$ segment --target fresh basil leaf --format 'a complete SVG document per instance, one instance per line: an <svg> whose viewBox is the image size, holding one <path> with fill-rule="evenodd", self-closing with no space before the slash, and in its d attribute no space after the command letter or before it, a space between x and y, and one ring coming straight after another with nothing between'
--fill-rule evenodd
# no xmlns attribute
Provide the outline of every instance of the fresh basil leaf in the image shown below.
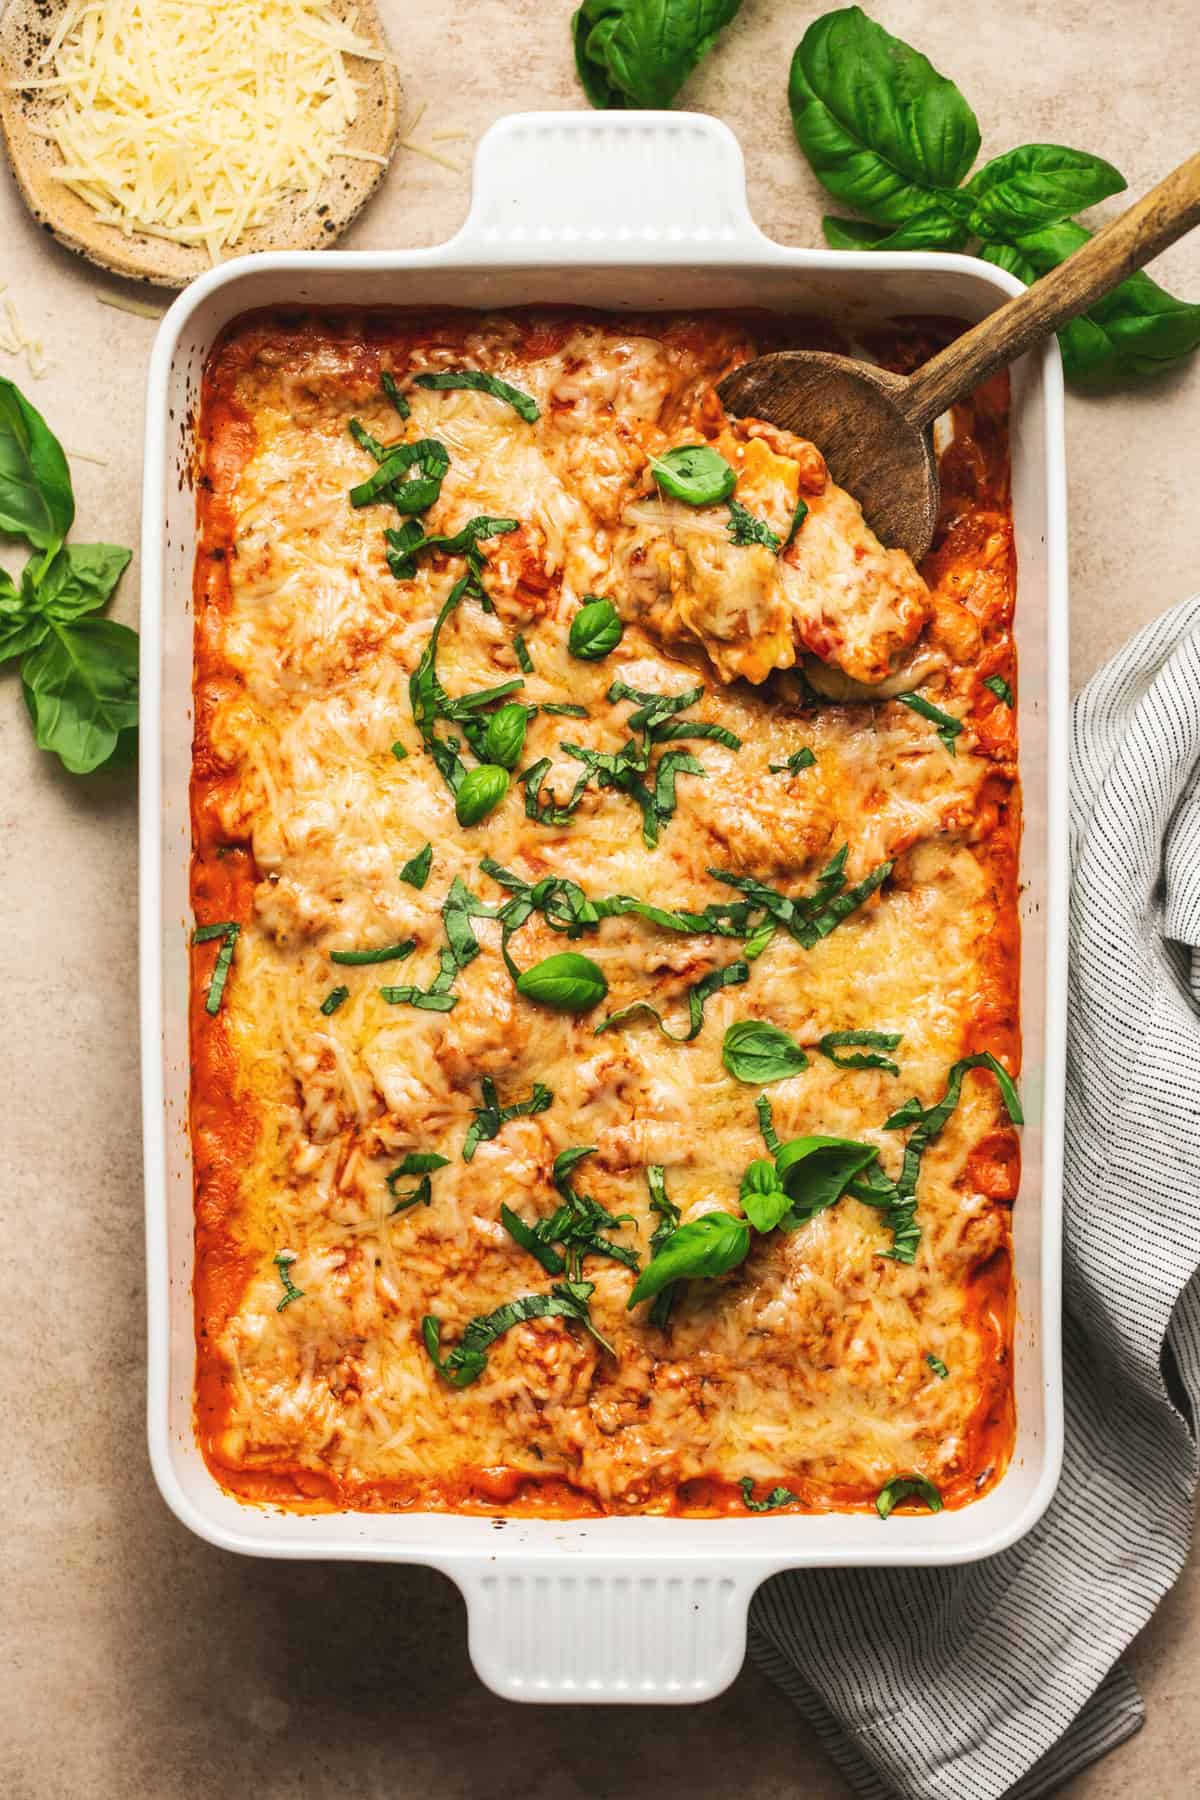
<svg viewBox="0 0 1200 1800"><path fill-rule="evenodd" d="M910 1499L920 1500L932 1512L940 1512L943 1508L943 1502L939 1491L933 1483L918 1474L891 1479L880 1491L876 1498L875 1504L879 1517L884 1520L889 1517L896 1505Z"/></svg>
<svg viewBox="0 0 1200 1800"><path fill-rule="evenodd" d="M742 0L585 0L571 21L577 71L589 102L597 108L667 108L690 73L713 46L720 31L736 16Z"/></svg>
<svg viewBox="0 0 1200 1800"><path fill-rule="evenodd" d="M280 1251L272 1259L277 1270L285 1292L275 1308L280 1314L294 1301L304 1297L304 1291L294 1284L291 1274L291 1266L296 1260L295 1252Z"/></svg>
<svg viewBox="0 0 1200 1800"><path fill-rule="evenodd" d="M428 841L423 847L402 865L399 871L400 879L417 889L424 889L431 870L433 854L432 844Z"/></svg>
<svg viewBox="0 0 1200 1800"><path fill-rule="evenodd" d="M878 1152L874 1146L853 1140L817 1135L792 1139L780 1145L775 1157L776 1174L792 1200L791 1213L782 1221L783 1229L792 1230L806 1223L839 1200L855 1177L877 1159Z"/></svg>
<svg viewBox="0 0 1200 1800"><path fill-rule="evenodd" d="M763 1500L756 1500L752 1498L754 1486L753 1477L742 1477L739 1483L746 1508L753 1512L765 1512L799 1502L801 1498L785 1486L780 1485L773 1488Z"/></svg>
<svg viewBox="0 0 1200 1800"><path fill-rule="evenodd" d="M925 1358L927 1365L939 1380L946 1380L949 1375L949 1370L946 1364L934 1354L928 1353Z"/></svg>
<svg viewBox="0 0 1200 1800"><path fill-rule="evenodd" d="M348 966L367 966L406 959L416 949L416 940L411 938L404 941L381 947L356 951L345 951L335 950L329 952L330 961L336 964Z"/></svg>
<svg viewBox="0 0 1200 1800"><path fill-rule="evenodd" d="M780 550L783 541L765 522L757 517L735 499L728 501L729 521L726 528L732 543L737 546L759 545L774 553Z"/></svg>
<svg viewBox="0 0 1200 1800"><path fill-rule="evenodd" d="M1034 144L1020 146L991 160L976 172L962 191L973 201L969 227L980 237L1007 239L1067 218L1126 188L1125 180L1114 166L1092 154L1056 145Z"/></svg>
<svg viewBox="0 0 1200 1800"><path fill-rule="evenodd" d="M611 599L604 597L585 597L584 603L572 619L568 635L568 647L572 655L584 660L600 660L618 646L623 634L623 624Z"/></svg>
<svg viewBox="0 0 1200 1800"><path fill-rule="evenodd" d="M456 792L455 810L458 823L467 828L478 823L503 801L509 786L509 777L507 769L495 763L484 763L472 769L465 775Z"/></svg>
<svg viewBox="0 0 1200 1800"><path fill-rule="evenodd" d="M811 748L804 746L794 752L781 764L772 763L768 765L770 772L795 774L815 765L817 759Z"/></svg>
<svg viewBox="0 0 1200 1800"><path fill-rule="evenodd" d="M27 652L43 641L50 631L49 621L37 608L33 583L23 578L20 592L6 571L0 568L0 663Z"/></svg>
<svg viewBox="0 0 1200 1800"><path fill-rule="evenodd" d="M607 979L601 970L591 959L576 952L560 952L550 956L522 973L516 981L517 989L524 997L557 1010L575 1013L586 1011L603 1001L608 991Z"/></svg>
<svg viewBox="0 0 1200 1800"><path fill-rule="evenodd" d="M875 1052L896 1049L902 1041L902 1034L884 1033L867 1030L846 1030L825 1033L819 1041L817 1050L838 1067L844 1069L882 1069L896 1075L901 1072L894 1061ZM838 1055L839 1050L854 1046L865 1047L867 1053L856 1052L847 1056Z"/></svg>
<svg viewBox="0 0 1200 1800"><path fill-rule="evenodd" d="M933 704L917 693L909 692L895 696L900 702L936 725L938 738L952 757L956 755L955 741L964 728L962 722Z"/></svg>
<svg viewBox="0 0 1200 1800"><path fill-rule="evenodd" d="M41 551L53 550L64 541L74 518L74 499L69 471L63 450L43 419L9 379L0 378L0 532L19 537Z"/></svg>
<svg viewBox="0 0 1200 1800"><path fill-rule="evenodd" d="M349 498L355 508L386 501L403 514L423 513L437 500L449 463L449 456L444 446L436 439L423 439L390 447L384 460L368 480L351 488Z"/></svg>
<svg viewBox="0 0 1200 1800"><path fill-rule="evenodd" d="M651 473L662 492L692 507L703 507L726 500L733 494L737 478L736 472L726 459L708 445L696 444L677 447L649 460Z"/></svg>
<svg viewBox="0 0 1200 1800"><path fill-rule="evenodd" d="M721 1211L713 1211L679 1227L642 1271L629 1296L627 1309L655 1296L671 1283L681 1279L714 1278L740 1265L750 1250L750 1230L745 1220Z"/></svg>
<svg viewBox="0 0 1200 1800"><path fill-rule="evenodd" d="M130 550L106 544L72 545L61 548L35 583L30 576L31 564L24 570L22 589L29 585L29 600L49 617L62 622L69 622L100 608L108 601L131 558Z"/></svg>
<svg viewBox="0 0 1200 1800"><path fill-rule="evenodd" d="M1014 705L1014 698L1012 690L1008 682L1002 676L994 675L984 679L983 686L991 691L1003 704L1011 709Z"/></svg>
<svg viewBox="0 0 1200 1800"><path fill-rule="evenodd" d="M1124 281L1058 333L1066 376L1081 386L1105 386L1121 379L1150 375L1191 354L1200 344L1200 306L1175 299L1141 270ZM1012 245L986 240L980 244L979 255L1030 283L1073 254L1092 234L1074 222L1064 221L1018 237Z"/></svg>
<svg viewBox="0 0 1200 1800"><path fill-rule="evenodd" d="M413 385L429 390L468 390L484 392L505 402L526 422L535 423L540 416L540 409L531 395L488 373L474 370L457 370L421 373L413 377Z"/></svg>
<svg viewBox="0 0 1200 1800"><path fill-rule="evenodd" d="M789 104L796 136L815 173L829 191L876 223L898 225L936 205L956 213L966 205L953 191L972 165L981 144L976 117L958 89L923 56L852 6L828 13L810 25L794 55L789 79Z"/></svg>
<svg viewBox="0 0 1200 1800"><path fill-rule="evenodd" d="M482 1106L474 1110L474 1117L465 1137L462 1152L462 1160L467 1163L471 1162L480 1143L494 1140L504 1124L516 1118L534 1116L544 1111L552 1104L553 1094L543 1083L534 1082L531 1093L526 1099L503 1106L499 1104L496 1087L491 1077L485 1075L481 1082L483 1101Z"/></svg>
<svg viewBox="0 0 1200 1800"><path fill-rule="evenodd" d="M741 1020L730 1026L725 1033L722 1048L722 1062L734 1079L758 1086L795 1075L808 1067L808 1057L790 1034L769 1023L753 1020Z"/></svg>
<svg viewBox="0 0 1200 1800"><path fill-rule="evenodd" d="M483 743L484 761L510 770L514 768L522 752L532 709L520 703L514 702L503 705L488 721Z"/></svg>
<svg viewBox="0 0 1200 1800"><path fill-rule="evenodd" d="M914 214L897 227L878 226L826 216L822 221L823 234L831 248L856 251L891 251L925 249L958 251L964 248L970 236L970 229L960 216L943 206L934 204Z"/></svg>
<svg viewBox="0 0 1200 1800"><path fill-rule="evenodd" d="M212 1017L219 1012L241 927L240 923L233 921L221 921L197 927L193 932L192 944L220 940L220 945L206 992L205 1010Z"/></svg>
<svg viewBox="0 0 1200 1800"><path fill-rule="evenodd" d="M341 985L333 988L320 1004L320 1011L326 1018L336 1013L349 997L350 990L347 986Z"/></svg>
<svg viewBox="0 0 1200 1800"><path fill-rule="evenodd" d="M86 617L70 623L54 622L48 635L23 657L21 673L39 747L56 752L70 773L89 773L119 756L122 736L137 724L138 638L130 628L111 620Z"/></svg>
<svg viewBox="0 0 1200 1800"><path fill-rule="evenodd" d="M781 1183L774 1163L765 1157L753 1161L743 1174L739 1196L746 1217L757 1232L764 1234L776 1228L791 1210L791 1197Z"/></svg>

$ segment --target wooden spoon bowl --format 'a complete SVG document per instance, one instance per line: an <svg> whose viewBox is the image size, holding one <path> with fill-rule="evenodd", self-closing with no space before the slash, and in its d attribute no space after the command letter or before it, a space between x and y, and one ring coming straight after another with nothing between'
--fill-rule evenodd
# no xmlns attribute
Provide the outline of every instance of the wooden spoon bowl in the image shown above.
<svg viewBox="0 0 1200 1800"><path fill-rule="evenodd" d="M726 375L717 390L729 413L759 417L816 443L835 480L860 502L867 522L885 544L905 549L918 564L930 548L939 508L938 471L929 434L933 420L986 379L1083 311L1200 222L1200 153L1190 159L1051 272L1009 300L907 377L852 359L819 352L779 352L754 359Z"/></svg>
<svg viewBox="0 0 1200 1800"><path fill-rule="evenodd" d="M11 0L0 19L0 128L17 185L34 219L64 245L117 274L168 288L180 288L212 265L205 246L190 246L100 222L91 206L55 177L62 160L57 145L43 135L55 103L54 90L19 87L20 80L45 78L49 67L39 62L52 37L62 6L53 0ZM264 250L321 248L334 242L366 203L386 172L386 163L341 158L314 196L294 195L281 200L266 223L225 248L229 256ZM359 115L347 141L352 148L390 159L399 129L400 89L395 64L389 59L353 65L360 87ZM353 9L357 33L384 52L390 48L373 0L335 0L334 11L343 18Z"/></svg>

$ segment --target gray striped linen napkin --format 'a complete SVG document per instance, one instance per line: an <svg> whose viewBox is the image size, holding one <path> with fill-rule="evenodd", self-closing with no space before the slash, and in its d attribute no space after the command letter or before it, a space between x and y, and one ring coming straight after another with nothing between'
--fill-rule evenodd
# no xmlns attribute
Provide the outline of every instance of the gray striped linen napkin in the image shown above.
<svg viewBox="0 0 1200 1800"><path fill-rule="evenodd" d="M1147 626L1086 687L1074 704L1071 756L1072 891L1068 1053L1065 1281L1066 1454L1060 1489L1042 1521L1014 1548L971 1566L944 1569L789 1572L764 1586L752 1607L751 1654L812 1723L855 1789L870 1800L1034 1800L1137 1731L1145 1716L1138 1690L1118 1659L1179 1574L1188 1550L1198 1460L1191 1425L1200 1407L1200 686L1200 595Z"/></svg>

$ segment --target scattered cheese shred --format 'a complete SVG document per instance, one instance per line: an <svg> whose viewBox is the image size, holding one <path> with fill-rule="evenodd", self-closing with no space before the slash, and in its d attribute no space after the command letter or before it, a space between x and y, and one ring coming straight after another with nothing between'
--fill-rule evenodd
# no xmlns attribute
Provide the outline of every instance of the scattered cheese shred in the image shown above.
<svg viewBox="0 0 1200 1800"><path fill-rule="evenodd" d="M155 320L162 319L165 308L117 294L94 291L94 298L102 305L140 317Z"/></svg>
<svg viewBox="0 0 1200 1800"><path fill-rule="evenodd" d="M35 380L43 380L51 366L46 356L42 338L30 336L19 316L14 301L6 292L7 284L0 281L0 294L5 294L0 322L0 351L15 356L23 355L31 378Z"/></svg>
<svg viewBox="0 0 1200 1800"><path fill-rule="evenodd" d="M128 233L135 231L206 249L215 262L226 247L265 223L282 200L295 194L314 197L339 157L385 161L346 142L359 109L359 86L347 71L346 58L382 61L385 55L357 33L353 10L344 19L324 0L70 0L44 56L54 74L16 83L21 89L42 88L59 95L48 118L48 133L64 158L56 177L94 208L99 219Z"/></svg>

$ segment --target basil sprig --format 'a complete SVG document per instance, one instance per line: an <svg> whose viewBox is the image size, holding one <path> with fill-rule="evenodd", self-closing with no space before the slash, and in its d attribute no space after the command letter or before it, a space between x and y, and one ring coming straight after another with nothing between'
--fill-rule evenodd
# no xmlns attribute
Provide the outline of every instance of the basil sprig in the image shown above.
<svg viewBox="0 0 1200 1800"><path fill-rule="evenodd" d="M432 1198L431 1174L437 1170L448 1165L449 1159L435 1152L410 1152L405 1155L400 1164L385 1177L385 1184L396 1203L389 1216L395 1216L421 1204L430 1206ZM398 1182L413 1175L420 1178L414 1188L401 1189Z"/></svg>
<svg viewBox="0 0 1200 1800"><path fill-rule="evenodd" d="M0 534L21 539L34 550L16 581L0 568L0 663L20 656L21 687L39 747L58 755L67 771L78 775L134 761L138 712L138 641L135 631L110 619L90 617L108 603L130 559L129 550L106 544L65 544L76 506L64 451L44 421L10 380L0 378Z"/></svg>
<svg viewBox="0 0 1200 1800"><path fill-rule="evenodd" d="M422 1334L426 1349L439 1374L453 1387L463 1389L479 1378L487 1367L487 1351L502 1334L516 1325L534 1318L559 1317L580 1322L603 1348L615 1356L612 1348L592 1324L588 1303L594 1290L593 1283L566 1281L555 1285L550 1293L523 1296L469 1322L458 1344L443 1358L441 1354L441 1322L431 1314L422 1319Z"/></svg>
<svg viewBox="0 0 1200 1800"><path fill-rule="evenodd" d="M724 457L707 445L697 444L676 447L650 459L651 474L662 492L690 506L699 508L727 500L733 493L737 478L736 472Z"/></svg>
<svg viewBox="0 0 1200 1800"><path fill-rule="evenodd" d="M577 70L588 101L597 108L667 108L683 82L712 47L720 30L736 16L742 0L585 0L571 20Z"/></svg>
<svg viewBox="0 0 1200 1800"><path fill-rule="evenodd" d="M790 1034L769 1023L755 1020L741 1020L727 1028L722 1045L722 1062L734 1079L758 1086L785 1079L808 1068L808 1056Z"/></svg>
<svg viewBox="0 0 1200 1800"><path fill-rule="evenodd" d="M1055 145L1029 144L998 155L966 180L981 146L977 118L954 83L934 69L924 56L853 6L830 12L810 25L792 59L789 99L796 136L816 175L834 196L871 221L825 219L826 240L835 248L961 250L976 244L979 254L1029 283L1058 265L1090 235L1070 216L1124 189L1126 181L1112 165L1089 153ZM1058 333L1068 378L1086 386L1150 374L1190 354L1200 342L1200 306L1180 302L1139 271Z"/></svg>
<svg viewBox="0 0 1200 1800"><path fill-rule="evenodd" d="M886 1520L897 1505L911 1499L919 1500L932 1512L940 1512L943 1508L943 1500L937 1487L925 1477L916 1474L893 1478L880 1489L875 1501L876 1511L881 1519Z"/></svg>
<svg viewBox="0 0 1200 1800"><path fill-rule="evenodd" d="M723 1211L712 1211L677 1228L642 1271L628 1298L627 1310L644 1300L654 1298L670 1284L682 1279L712 1279L740 1265L749 1252L750 1232L745 1220Z"/></svg>
<svg viewBox="0 0 1200 1800"><path fill-rule="evenodd" d="M546 1110L553 1103L553 1093L544 1084L535 1081L529 1097L501 1107L495 1083L490 1076L484 1075L481 1082L483 1104L474 1110L474 1117L465 1137L462 1149L462 1159L466 1164L472 1161L480 1142L495 1140L504 1124L516 1118L534 1116Z"/></svg>
<svg viewBox="0 0 1200 1800"><path fill-rule="evenodd" d="M220 939L221 943L213 968L206 994L205 1010L212 1017L219 1012L236 945L241 929L240 923L233 921L221 921L197 927L193 933L193 944L203 943Z"/></svg>
<svg viewBox="0 0 1200 1800"><path fill-rule="evenodd" d="M540 416L540 409L532 396L497 377L486 372L467 369L421 373L413 377L413 385L428 390L470 390L484 392L505 402L526 422L535 423Z"/></svg>
<svg viewBox="0 0 1200 1800"><path fill-rule="evenodd" d="M752 1477L742 1477L739 1484L746 1509L755 1512L765 1512L799 1502L800 1498L785 1486L780 1485L773 1488L763 1500L756 1500L752 1497L755 1484Z"/></svg>
<svg viewBox="0 0 1200 1800"><path fill-rule="evenodd" d="M558 1153L553 1166L553 1179L561 1201L554 1213L530 1226L506 1205L501 1206L501 1221L517 1243L534 1257L549 1274L567 1273L572 1280L580 1279L584 1258L589 1254L601 1255L636 1271L640 1265L635 1250L614 1242L604 1234L634 1221L632 1214L612 1215L590 1196L580 1193L571 1182L571 1173L581 1160L594 1153L594 1146L580 1146Z"/></svg>

